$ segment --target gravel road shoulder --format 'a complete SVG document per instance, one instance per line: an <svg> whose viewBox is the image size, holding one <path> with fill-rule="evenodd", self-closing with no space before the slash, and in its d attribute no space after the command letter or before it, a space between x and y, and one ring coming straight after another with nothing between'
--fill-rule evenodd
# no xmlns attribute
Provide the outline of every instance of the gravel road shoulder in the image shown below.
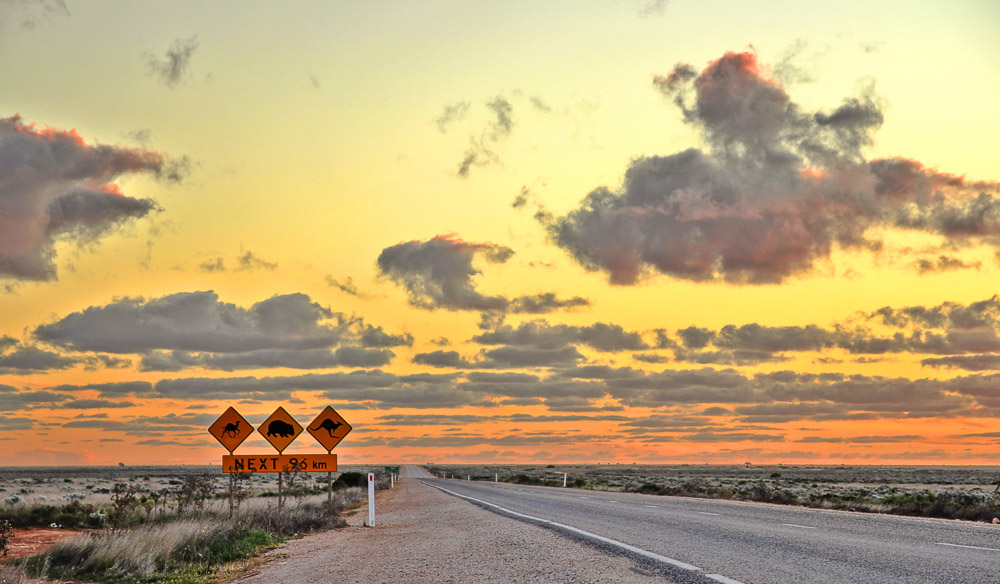
<svg viewBox="0 0 1000 584"><path fill-rule="evenodd" d="M367 519L367 506L348 518L349 527L313 535L289 542L269 554L271 559L258 573L233 581L239 584L304 583L323 583L345 580L380 583L484 583L488 582L553 583L663 584L670 581L659 574L648 572L627 558L606 554L592 547L545 529L501 516L411 479L404 479L393 489L380 492L376 498L376 528L363 527L363 521Z"/></svg>

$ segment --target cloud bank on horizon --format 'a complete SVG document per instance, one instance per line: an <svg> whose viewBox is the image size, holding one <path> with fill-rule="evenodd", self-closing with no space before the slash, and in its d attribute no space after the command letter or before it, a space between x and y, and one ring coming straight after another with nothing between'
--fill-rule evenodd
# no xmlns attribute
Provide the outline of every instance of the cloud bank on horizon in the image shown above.
<svg viewBox="0 0 1000 584"><path fill-rule="evenodd" d="M701 131L709 151L693 148L667 156L640 157L630 164L619 191L601 187L588 194L577 209L560 218L543 210L539 216L554 243L565 250L586 269L604 271L612 284L630 285L652 271L691 281L724 281L740 284L776 283L811 270L819 260L828 259L835 246L850 249L878 249L884 244L870 228L887 227L936 234L958 248L978 242L1000 247L1000 183L965 181L960 177L924 167L921 163L901 158L866 160L863 153L884 118L873 88L846 99L832 111L809 112L798 106L751 52L728 52L699 73L688 64L678 64L668 75L654 77L653 85L681 111L686 122Z"/></svg>

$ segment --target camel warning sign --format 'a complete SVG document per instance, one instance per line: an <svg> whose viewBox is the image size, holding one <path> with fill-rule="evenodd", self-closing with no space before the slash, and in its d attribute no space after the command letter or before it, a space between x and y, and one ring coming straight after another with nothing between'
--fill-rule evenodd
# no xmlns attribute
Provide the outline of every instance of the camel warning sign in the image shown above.
<svg viewBox="0 0 1000 584"><path fill-rule="evenodd" d="M286 447L302 432L302 428L283 408L279 406L258 429L258 430L271 445L281 454Z"/></svg>
<svg viewBox="0 0 1000 584"><path fill-rule="evenodd" d="M231 454L237 447L253 433L253 428L242 415L237 412L233 407L230 407L207 429Z"/></svg>
<svg viewBox="0 0 1000 584"><path fill-rule="evenodd" d="M332 450L352 429L352 426L331 407L327 406L307 428L308 432L328 451Z"/></svg>

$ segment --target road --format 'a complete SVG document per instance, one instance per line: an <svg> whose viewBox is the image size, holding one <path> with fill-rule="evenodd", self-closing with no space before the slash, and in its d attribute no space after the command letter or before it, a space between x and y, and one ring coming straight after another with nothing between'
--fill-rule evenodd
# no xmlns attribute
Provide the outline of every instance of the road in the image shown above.
<svg viewBox="0 0 1000 584"><path fill-rule="evenodd" d="M561 525L543 524L572 536L592 541L593 537L571 530L578 530L637 548L641 557L659 556L678 570L707 575L714 581L753 584L821 583L994 584L1000 582L1000 525L855 513L753 503L552 488L423 478L422 482L458 496L475 499L479 505L509 515L491 504L515 513ZM422 471L411 467L411 477ZM605 549L616 544L600 543Z"/></svg>

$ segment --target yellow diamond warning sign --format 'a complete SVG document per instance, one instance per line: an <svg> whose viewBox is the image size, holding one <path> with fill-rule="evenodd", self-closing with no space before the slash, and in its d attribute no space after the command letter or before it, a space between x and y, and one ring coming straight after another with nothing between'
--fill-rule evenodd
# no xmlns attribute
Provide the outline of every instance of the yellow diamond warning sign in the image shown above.
<svg viewBox="0 0 1000 584"><path fill-rule="evenodd" d="M257 429L271 445L280 453L302 432L302 428L280 405L263 424Z"/></svg>
<svg viewBox="0 0 1000 584"><path fill-rule="evenodd" d="M229 407L208 429L211 434L231 453L247 438L253 433L253 427L233 407Z"/></svg>
<svg viewBox="0 0 1000 584"><path fill-rule="evenodd" d="M345 421L332 407L327 406L312 423L307 428L308 432L328 451L332 450L352 429L352 426Z"/></svg>

